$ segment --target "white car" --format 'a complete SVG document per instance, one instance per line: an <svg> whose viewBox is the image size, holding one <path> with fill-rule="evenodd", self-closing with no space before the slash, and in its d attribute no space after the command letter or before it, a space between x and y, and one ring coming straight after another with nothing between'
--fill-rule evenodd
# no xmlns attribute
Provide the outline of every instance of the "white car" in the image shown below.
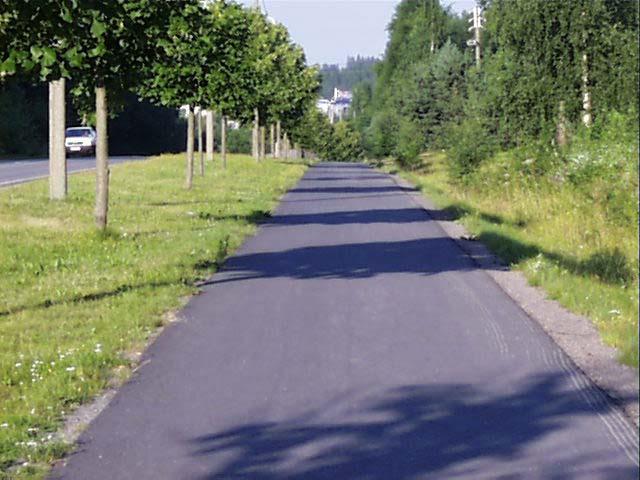
<svg viewBox="0 0 640 480"><path fill-rule="evenodd" d="M67 154L71 155L74 154L86 154L95 155L96 139L96 133L94 129L90 127L72 127L65 130L65 146Z"/></svg>

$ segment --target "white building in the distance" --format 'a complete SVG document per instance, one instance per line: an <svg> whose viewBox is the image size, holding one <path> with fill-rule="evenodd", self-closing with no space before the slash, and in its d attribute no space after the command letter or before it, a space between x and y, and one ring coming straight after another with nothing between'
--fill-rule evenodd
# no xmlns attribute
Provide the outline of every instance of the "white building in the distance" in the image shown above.
<svg viewBox="0 0 640 480"><path fill-rule="evenodd" d="M345 91L335 88L333 96L331 100L329 100L322 98L317 101L316 106L320 111L329 117L331 123L335 123L336 120L341 121L345 117L348 110L351 106L353 96L351 91Z"/></svg>

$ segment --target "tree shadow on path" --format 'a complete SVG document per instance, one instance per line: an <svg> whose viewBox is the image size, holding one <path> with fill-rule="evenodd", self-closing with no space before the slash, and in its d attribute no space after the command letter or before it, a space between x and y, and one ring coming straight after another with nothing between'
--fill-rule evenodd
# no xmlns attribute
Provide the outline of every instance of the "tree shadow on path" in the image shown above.
<svg viewBox="0 0 640 480"><path fill-rule="evenodd" d="M340 278L370 278L381 274L404 273L430 275L447 271L464 271L478 269L472 260L447 237L439 237L393 242L372 242L303 247L279 251L239 254L232 257L224 264L220 272L204 284L215 284L241 280L261 278L325 279Z"/></svg>
<svg viewBox="0 0 640 480"><path fill-rule="evenodd" d="M617 444L603 434L604 429L588 425L580 433L594 434L594 439L555 437L561 450L529 448L535 443L543 441L555 432L575 426L582 418L606 414L610 408L607 401L589 406L584 396L593 392L568 388L569 378L561 372L536 376L512 393L496 394L467 385L456 384L404 386L361 399L350 398L281 422L254 423L192 439L193 454L211 468L201 479L308 480L332 479L351 480L396 480L420 478L550 478L558 480L589 477L618 479L637 478L638 469Z"/></svg>

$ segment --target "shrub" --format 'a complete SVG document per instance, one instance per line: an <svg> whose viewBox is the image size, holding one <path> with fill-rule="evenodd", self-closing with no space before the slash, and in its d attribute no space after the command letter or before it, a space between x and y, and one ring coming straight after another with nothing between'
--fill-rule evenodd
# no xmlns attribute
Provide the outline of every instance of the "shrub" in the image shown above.
<svg viewBox="0 0 640 480"><path fill-rule="evenodd" d="M360 135L346 122L339 122L333 126L332 139L328 150L323 157L330 160L343 162L356 161L362 158L364 154L362 148Z"/></svg>
<svg viewBox="0 0 640 480"><path fill-rule="evenodd" d="M456 178L461 178L473 172L481 162L492 155L495 150L495 142L493 137L489 135L485 126L478 118L466 118L459 124L452 124L448 130L448 138L450 147L448 151L449 167L452 175Z"/></svg>
<svg viewBox="0 0 640 480"><path fill-rule="evenodd" d="M375 158L382 158L392 155L395 149L397 143L398 117L395 113L390 110L383 110L375 115L370 125L365 134L365 145L367 150L367 154Z"/></svg>
<svg viewBox="0 0 640 480"><path fill-rule="evenodd" d="M228 152L230 153L251 154L251 128L243 127L238 129L228 129L227 140L227 144Z"/></svg>
<svg viewBox="0 0 640 480"><path fill-rule="evenodd" d="M420 161L419 155L424 145L422 133L418 126L409 120L403 119L400 125L395 153L397 159L402 166L409 168L415 168L419 165Z"/></svg>

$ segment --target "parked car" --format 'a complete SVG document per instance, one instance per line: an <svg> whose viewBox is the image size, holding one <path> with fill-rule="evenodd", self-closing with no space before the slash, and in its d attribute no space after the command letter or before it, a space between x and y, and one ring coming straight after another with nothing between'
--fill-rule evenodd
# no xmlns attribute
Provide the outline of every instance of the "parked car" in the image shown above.
<svg viewBox="0 0 640 480"><path fill-rule="evenodd" d="M68 155L77 154L84 154L95 155L96 139L96 133L94 129L90 127L72 127L66 129L65 136L65 147Z"/></svg>

